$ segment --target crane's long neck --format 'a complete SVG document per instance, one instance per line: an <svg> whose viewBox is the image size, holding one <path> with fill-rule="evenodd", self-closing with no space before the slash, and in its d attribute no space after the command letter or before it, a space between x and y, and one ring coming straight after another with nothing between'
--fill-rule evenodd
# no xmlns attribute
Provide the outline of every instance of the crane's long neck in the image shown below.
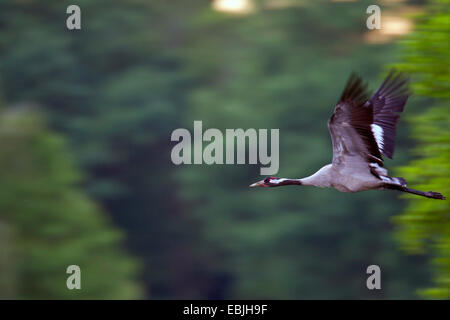
<svg viewBox="0 0 450 320"><path fill-rule="evenodd" d="M323 167L314 174L304 178L298 179L294 179L282 178L278 179L277 186L292 185L317 186L316 187L330 187L330 176L331 164L330 164Z"/></svg>

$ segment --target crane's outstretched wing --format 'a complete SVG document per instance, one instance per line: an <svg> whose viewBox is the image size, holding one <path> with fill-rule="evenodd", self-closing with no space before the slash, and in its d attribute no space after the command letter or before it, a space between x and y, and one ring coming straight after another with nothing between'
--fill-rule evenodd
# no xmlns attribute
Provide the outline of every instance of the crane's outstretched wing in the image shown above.
<svg viewBox="0 0 450 320"><path fill-rule="evenodd" d="M373 123L371 126L377 144L381 153L392 159L394 151L396 130L396 125L410 94L408 85L409 79L407 78L401 73L391 70L388 76L369 101L372 106L374 115Z"/></svg>
<svg viewBox="0 0 450 320"><path fill-rule="evenodd" d="M374 95L369 100L366 87L362 82L361 78L354 74L351 75L328 123L330 133L333 145L333 165L339 165L345 162L350 165L356 161L360 163L375 163L383 167L382 153L392 158L394 146L395 127L399 117L398 113L402 111L408 97L407 88L407 79L392 71Z"/></svg>

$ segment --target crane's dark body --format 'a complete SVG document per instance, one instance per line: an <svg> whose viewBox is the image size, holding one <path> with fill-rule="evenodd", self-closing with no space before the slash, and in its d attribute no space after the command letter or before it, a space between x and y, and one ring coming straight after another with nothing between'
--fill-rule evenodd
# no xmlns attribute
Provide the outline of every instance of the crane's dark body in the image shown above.
<svg viewBox="0 0 450 320"><path fill-rule="evenodd" d="M439 193L430 191L425 192L407 188L405 179L389 176L383 165L382 154L392 159L394 153L396 124L409 96L408 87L408 80L402 74L391 71L383 83L371 98L368 97L367 91L360 78L352 73L329 121L328 125L333 147L333 158L332 163L325 166L311 176L301 179L288 179L271 177L250 186L272 187L290 185L308 185L320 187L332 187L343 192L356 192L374 189L394 189L434 199L446 199Z"/></svg>

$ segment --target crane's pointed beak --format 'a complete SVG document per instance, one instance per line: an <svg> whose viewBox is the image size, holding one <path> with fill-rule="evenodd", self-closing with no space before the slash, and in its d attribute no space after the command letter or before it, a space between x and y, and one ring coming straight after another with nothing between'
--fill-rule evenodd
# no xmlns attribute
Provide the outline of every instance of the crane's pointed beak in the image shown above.
<svg viewBox="0 0 450 320"><path fill-rule="evenodd" d="M264 181L261 181L254 183L250 185L248 186L252 188L255 187L263 187L265 186Z"/></svg>

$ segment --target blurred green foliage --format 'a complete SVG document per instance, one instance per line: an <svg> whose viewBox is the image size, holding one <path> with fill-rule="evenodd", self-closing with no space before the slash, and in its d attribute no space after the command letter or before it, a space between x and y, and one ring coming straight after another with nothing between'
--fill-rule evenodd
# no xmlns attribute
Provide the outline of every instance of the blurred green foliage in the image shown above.
<svg viewBox="0 0 450 320"><path fill-rule="evenodd" d="M415 159L398 171L408 178L408 182L423 190L436 190L450 197L450 62L450 0L437 0L430 3L423 15L419 16L419 22L414 33L404 42L405 52L405 63L399 64L400 68L411 73L415 81L413 87L416 93L429 99L423 101L421 113L410 118L413 137L418 143L414 150ZM443 201L431 201L415 197L409 197L409 203L405 213L395 219L399 226L398 236L405 249L412 253L419 253L430 252L433 258L433 264L435 268L435 287L421 291L425 297L450 299L450 207L449 200Z"/></svg>
<svg viewBox="0 0 450 320"><path fill-rule="evenodd" d="M35 150L42 157L51 159L58 171L39 177L57 185L44 188L60 192L69 189L65 209L81 219L49 231L43 225L32 232L56 232L63 237L77 223L102 230L66 239L68 248L80 242L93 249L86 254L70 249L65 259L53 257L57 252L41 245L35 250L44 262L28 262L29 272L45 271L46 285L53 287L59 279L54 274L59 262L72 260L72 253L84 261L100 259L99 242L116 243L116 233L105 227L98 209L72 187L74 181L109 214L114 224L124 230L128 252L139 258L142 265L141 278L147 298L342 298L346 299L397 298L414 298L417 289L428 285L429 276L424 257L411 257L397 250L389 218L404 209L395 192L369 192L353 194L311 188L247 189L249 184L259 179L259 165L223 166L174 166L170 159L170 133L179 126L191 129L194 120L202 120L204 128L280 128L280 176L300 177L311 173L331 160L331 145L326 122L351 70L358 71L375 88L381 82L380 71L395 59L395 44L374 45L365 43L367 8L373 1L346 3L323 1L298 1L298 6L274 9L262 7L251 15L231 15L212 11L209 1L77 0L82 12L82 31L67 31L65 10L71 1L30 0L21 2L0 1L0 87L8 110L18 103L32 102L47 119L51 129L64 136L70 157L59 147L46 146L47 136L55 137L44 129L23 128L44 137L42 143L47 151ZM11 253L24 247L15 238L16 220L28 225L41 218L31 212L1 224L0 249ZM130 279L135 270L127 256L117 256L116 279L123 282L123 297L135 297L138 291ZM0 262L0 270L11 275L5 283L4 296L30 297L28 288L12 293L16 283L23 281L23 273L11 273L16 263L13 258ZM366 287L366 267L372 264L380 265L382 272L382 291L369 291ZM395 165L404 164L408 159L405 127L400 125ZM30 160L39 158L25 140L14 145L25 153L33 173L47 164ZM30 195L28 207L53 207L52 198ZM88 297L117 297L115 281L110 290L90 292ZM25 197L11 191L3 199L12 205ZM71 160L84 175L76 180L57 176L75 175ZM119 252L105 250L106 261ZM48 241L52 235L35 236L39 241ZM100 276L95 291L106 285ZM23 176L30 182L35 177L24 171ZM51 296L66 297L67 291Z"/></svg>
<svg viewBox="0 0 450 320"><path fill-rule="evenodd" d="M137 271L135 262L125 255L120 247L121 233L111 227L110 223L101 211L76 187L80 177L61 138L45 129L39 117L27 108L16 107L11 110L2 112L0 116L0 143L1 147L0 160L0 222L2 245L0 260L0 297L11 299L69 299L73 298L92 299L123 299L138 298L141 292L139 286L133 278ZM74 264L81 268L81 290L68 290L66 286L66 268Z"/></svg>

